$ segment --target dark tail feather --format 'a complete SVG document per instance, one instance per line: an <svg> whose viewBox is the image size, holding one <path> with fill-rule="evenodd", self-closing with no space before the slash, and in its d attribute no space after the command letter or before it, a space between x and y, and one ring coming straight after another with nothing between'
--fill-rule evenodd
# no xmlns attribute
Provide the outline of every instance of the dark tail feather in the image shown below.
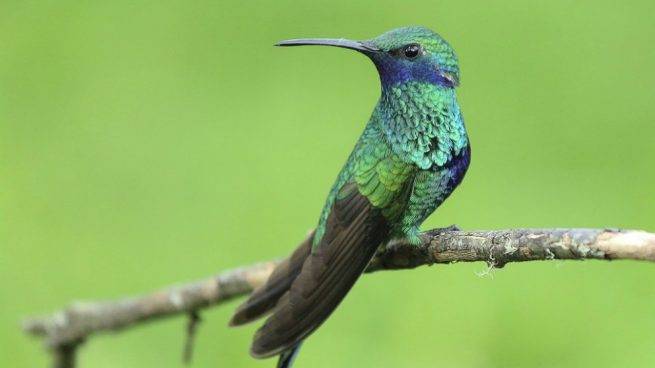
<svg viewBox="0 0 655 368"><path fill-rule="evenodd" d="M277 366L277 368L291 368L299 352L302 343L299 343L291 349L280 354Z"/></svg>
<svg viewBox="0 0 655 368"><path fill-rule="evenodd" d="M389 232L389 225L381 210L373 206L367 197L357 191L345 192L341 189L326 221L325 232L316 248L307 258L299 274L292 283L291 287L278 301L272 314L257 332L250 350L252 357L263 358L281 354L292 349L323 323L340 303L362 273Z"/></svg>
<svg viewBox="0 0 655 368"><path fill-rule="evenodd" d="M300 245L289 258L285 259L282 263L277 266L267 281L265 285L254 291L247 300L238 307L233 316L230 322L230 326L238 326L255 320L263 316L272 310L275 306L278 300L289 288L300 272L305 261L311 251L314 235L313 231Z"/></svg>

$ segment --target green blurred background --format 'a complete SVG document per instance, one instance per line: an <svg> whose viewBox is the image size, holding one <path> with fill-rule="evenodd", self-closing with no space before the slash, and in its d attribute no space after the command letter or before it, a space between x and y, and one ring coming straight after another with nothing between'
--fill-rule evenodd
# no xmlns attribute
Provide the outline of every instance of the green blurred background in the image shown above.
<svg viewBox="0 0 655 368"><path fill-rule="evenodd" d="M251 2L235 1L1 1L0 17L0 367L44 367L49 361L39 342L20 333L19 321L27 315L51 311L74 300L114 298L206 276L227 268L286 255L315 223L328 189L359 134L380 92L376 72L368 60L357 53L325 48L277 49L271 45L281 39L305 36L368 38L400 25L421 24L437 30L454 45L460 57L463 76L459 96L473 145L473 161L466 180L454 196L427 221L425 228L455 223L467 229L521 227L622 227L655 230L655 47L654 1L495 1L379 1ZM364 276L331 319L304 345L298 367L655 367L655 265L635 262L549 262L511 265L486 277L476 275L487 268L480 262ZM177 318L90 340L80 353L80 367L179 367L186 320ZM236 330L225 327L236 302L203 312L193 367L272 367L273 361L254 361L246 354L255 325Z"/></svg>

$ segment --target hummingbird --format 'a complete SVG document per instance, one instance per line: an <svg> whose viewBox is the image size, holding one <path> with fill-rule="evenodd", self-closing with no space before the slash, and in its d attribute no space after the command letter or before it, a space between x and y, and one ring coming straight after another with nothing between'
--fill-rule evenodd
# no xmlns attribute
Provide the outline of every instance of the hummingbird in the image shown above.
<svg viewBox="0 0 655 368"><path fill-rule="evenodd" d="M451 45L438 34L425 27L411 26L391 30L375 38L362 41L322 38L293 39L279 42L275 46L295 46L308 45L333 46L357 51L370 59L378 71L381 84L381 95L363 132L329 192L315 229L299 247L273 271L267 282L238 307L230 322L231 326L241 325L271 314L255 334L250 353L254 358L265 358L279 355L278 368L287 368L291 366L302 342L328 318L356 282L378 250L392 240L401 239L415 245L421 244L420 224L446 200L463 179L470 163L470 144L456 94L460 79L458 59Z"/></svg>

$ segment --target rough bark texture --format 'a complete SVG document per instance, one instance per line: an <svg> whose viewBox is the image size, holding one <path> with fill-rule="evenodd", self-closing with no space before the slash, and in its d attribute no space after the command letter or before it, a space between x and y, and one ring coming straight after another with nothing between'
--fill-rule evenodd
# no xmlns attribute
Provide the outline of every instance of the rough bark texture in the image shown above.
<svg viewBox="0 0 655 368"><path fill-rule="evenodd" d="M508 263L541 260L581 260L590 259L609 260L618 259L655 261L655 234L636 230L590 229L521 229L486 231L459 231L447 229L435 229L422 234L423 240L422 245L414 246L401 242L393 242L378 253L369 266L367 272L396 269L409 269L428 264L483 261L498 269ZM54 352L54 367L73 367L78 346L91 335L99 332L116 331L162 317L184 314L191 315L202 309L249 293L255 288L263 284L278 262L271 261L226 271L207 279L171 287L149 294L112 301L86 302L75 303L64 309L49 315L26 319L23 326L25 333L43 337L48 347Z"/></svg>
<svg viewBox="0 0 655 368"><path fill-rule="evenodd" d="M380 269L401 269L412 268L427 264L484 261L498 268L502 268L506 263L556 259L563 260L577 260L594 259L603 260L622 259L655 261L655 234L636 230L600 229L521 229L486 231L441 231L437 229L424 233L422 246L415 247L402 243L391 244L375 258L369 267L370 272Z"/></svg>

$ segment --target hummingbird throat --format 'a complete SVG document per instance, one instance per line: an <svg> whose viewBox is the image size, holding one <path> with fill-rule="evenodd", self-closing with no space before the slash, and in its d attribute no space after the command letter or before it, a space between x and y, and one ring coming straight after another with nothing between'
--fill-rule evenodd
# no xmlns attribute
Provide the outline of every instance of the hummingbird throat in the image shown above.
<svg viewBox="0 0 655 368"><path fill-rule="evenodd" d="M402 158L412 162L422 169L429 169L434 165L443 166L459 155L468 144L468 139L454 89L446 88L430 83L415 81L410 81L389 86L384 86L378 108L381 115L380 122L393 151Z"/></svg>

